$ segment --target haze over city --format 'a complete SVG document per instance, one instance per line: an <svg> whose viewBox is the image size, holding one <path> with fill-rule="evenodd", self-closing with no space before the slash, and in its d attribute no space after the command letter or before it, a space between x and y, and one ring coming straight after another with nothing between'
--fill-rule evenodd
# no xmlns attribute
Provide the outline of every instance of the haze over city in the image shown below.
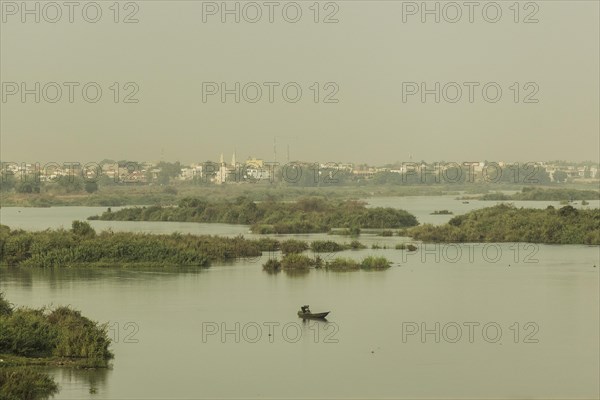
<svg viewBox="0 0 600 400"><path fill-rule="evenodd" d="M337 23L313 23L311 10L304 9L303 19L294 25L281 20L235 23L232 16L223 24L219 14L203 17L202 2L191 2L183 9L145 1L135 16L140 23L116 25L108 8L99 23L18 23L21 14L5 16L0 40L2 82L18 84L19 92L6 96L2 103L0 159L15 161L54 161L111 159L202 161L236 148L240 157L272 158L273 137L277 137L280 155L290 146L292 159L380 164L412 160L481 160L536 161L562 159L577 161L597 161L600 135L598 2L578 2L576 7L566 7L562 2L545 2L535 15L539 23L513 23L512 11L506 8L499 23L487 23L476 13L474 22L435 23L433 15L423 24L418 13L402 21L402 2L341 2L335 15ZM34 90L34 83L57 82L64 92L57 103L36 102L32 93L21 102L21 83L25 90ZM424 90L433 90L439 81L439 104L430 93L422 103L421 92L403 99L403 86L407 82L425 83ZM102 90L102 98L94 104L82 100L82 86L96 81ZM303 90L300 100L292 104L283 98L282 87L293 81ZM493 81L503 90L500 100L492 104L483 98L482 87ZM205 82L231 91L239 81L239 104L230 92L222 103L221 92L207 96ZM455 82L463 92L456 104L445 100L455 96L455 86L442 93L445 84ZM243 89L248 82L258 83L263 97L251 104L256 88ZM78 82L71 104L64 82ZM267 82L275 82L272 104L268 99ZM466 82L476 82L471 103ZM114 81L119 83L118 103L114 103ZM133 93L137 103L125 103L125 95ZM521 87L515 103L515 81ZM315 81L320 88L315 104ZM138 86L124 88L129 81Z"/></svg>

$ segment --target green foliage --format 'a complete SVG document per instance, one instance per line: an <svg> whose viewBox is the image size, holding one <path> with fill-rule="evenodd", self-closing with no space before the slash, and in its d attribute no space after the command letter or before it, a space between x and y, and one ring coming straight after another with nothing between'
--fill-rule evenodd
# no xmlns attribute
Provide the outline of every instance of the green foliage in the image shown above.
<svg viewBox="0 0 600 400"><path fill-rule="evenodd" d="M0 192L8 192L15 188L17 184L17 180L15 178L14 174L11 173L3 169L0 174Z"/></svg>
<svg viewBox="0 0 600 400"><path fill-rule="evenodd" d="M263 269L270 272L276 272L280 270L281 268L281 262L276 259L268 259L266 263L264 264L263 265Z"/></svg>
<svg viewBox="0 0 600 400"><path fill-rule="evenodd" d="M40 193L41 189L40 181L36 180L22 180L17 183L16 182L15 188L18 193L23 193L27 194Z"/></svg>
<svg viewBox="0 0 600 400"><path fill-rule="evenodd" d="M391 262L384 257L368 256L362 260L360 264L362 269L373 270L377 270L386 269L391 267Z"/></svg>
<svg viewBox="0 0 600 400"><path fill-rule="evenodd" d="M484 200L506 201L510 200L541 201L562 201L585 200L596 200L600 199L600 192L593 190L582 190L559 188L548 189L528 187L524 187L521 192L511 195L507 195L500 192L486 194L480 198Z"/></svg>
<svg viewBox="0 0 600 400"><path fill-rule="evenodd" d="M329 231L333 228L340 227L349 229L351 234L358 235L361 228L376 228L380 229L408 227L419 224L414 216L405 211L391 208L367 208L364 203L351 200L343 201L328 200L320 198L302 198L295 202L284 202L268 201L256 203L241 195L235 201L227 200L211 202L198 198L185 198L180 200L177 207L162 207L158 206L126 208L119 211L92 217L89 219L137 221L168 221L243 224L252 225L253 232L264 234L316 233Z"/></svg>
<svg viewBox="0 0 600 400"><path fill-rule="evenodd" d="M170 180L176 177L180 174L182 166L181 166L180 162L171 163L169 162L160 162L156 167L160 169L160 173L158 175L158 183L164 185L169 184Z"/></svg>
<svg viewBox="0 0 600 400"><path fill-rule="evenodd" d="M0 353L14 354L18 356L33 357L47 357L51 356L57 339L57 332L43 313L43 310L36 310L21 308L14 310L11 315L0 317Z"/></svg>
<svg viewBox="0 0 600 400"><path fill-rule="evenodd" d="M568 179L568 175L565 171L559 170L558 170L553 173L553 177L555 181L559 183L563 183L567 181Z"/></svg>
<svg viewBox="0 0 600 400"><path fill-rule="evenodd" d="M356 240L354 240L350 242L349 247L351 249L355 250L359 249L363 249L367 247L358 241Z"/></svg>
<svg viewBox="0 0 600 400"><path fill-rule="evenodd" d="M313 252L338 252L346 249L347 247L336 242L332 241L312 241L310 247Z"/></svg>
<svg viewBox="0 0 600 400"><path fill-rule="evenodd" d="M566 206L557 210L553 208L537 209L516 208L511 205L501 204L496 206L472 211L466 214L454 217L445 225L435 226L428 224L409 229L408 234L415 239L427 242L522 242L556 244L579 244L600 245L600 209L587 210L578 210L570 206Z"/></svg>
<svg viewBox="0 0 600 400"><path fill-rule="evenodd" d="M84 190L88 193L93 193L97 191L98 189L98 185L96 181L86 181L84 185Z"/></svg>
<svg viewBox="0 0 600 400"><path fill-rule="evenodd" d="M280 248L283 254L289 254L300 253L308 249L308 244L304 241L291 239L280 242Z"/></svg>
<svg viewBox="0 0 600 400"><path fill-rule="evenodd" d="M396 250L407 250L411 252L416 251L417 249L417 247L415 245L411 244L399 243L401 244L397 244L395 247Z"/></svg>
<svg viewBox="0 0 600 400"><path fill-rule="evenodd" d="M271 252L276 251L280 249L280 242L274 239L266 237L258 239L258 245L261 251Z"/></svg>
<svg viewBox="0 0 600 400"><path fill-rule="evenodd" d="M44 400L49 398L58 393L59 389L57 384L52 378L45 374L26 367L19 368L0 368L0 399L5 400Z"/></svg>
<svg viewBox="0 0 600 400"><path fill-rule="evenodd" d="M72 228L71 230L74 235L81 237L85 237L90 238L95 236L96 234L95 230L94 230L88 222L77 221L73 221L72 224Z"/></svg>
<svg viewBox="0 0 600 400"><path fill-rule="evenodd" d="M68 307L59 307L50 312L47 317L48 321L54 326L57 332L57 338L52 353L54 356L71 358L83 358L100 361L111 359L114 355L109 351L110 341L107 332L107 324L100 325L81 315L81 313Z"/></svg>
<svg viewBox="0 0 600 400"><path fill-rule="evenodd" d="M307 269L311 267L316 265L315 260L305 255L300 254L296 253L292 253L290 254L286 254L281 261L281 265L284 270L290 270Z"/></svg>
<svg viewBox="0 0 600 400"><path fill-rule="evenodd" d="M5 316L9 316L12 314L13 308L11 304L4 298L4 293L0 291L0 317Z"/></svg>
<svg viewBox="0 0 600 400"><path fill-rule="evenodd" d="M88 222L75 222L71 231L62 230L35 232L28 232L20 230L11 230L6 227L0 229L0 264L41 267L98 266L145 266L154 267L177 266L208 266L210 261L260 256L263 251L272 251L280 247L275 239L248 240L240 236L232 238L206 235L183 235L179 234L165 235L106 231L96 235Z"/></svg>
<svg viewBox="0 0 600 400"><path fill-rule="evenodd" d="M347 271L356 270L360 269L360 263L357 262L349 258L343 258L339 257L332 260L326 263L325 268L335 271Z"/></svg>
<svg viewBox="0 0 600 400"><path fill-rule="evenodd" d="M178 191L177 190L174 186L168 186L164 188L163 192L167 194L173 195L177 195Z"/></svg>
<svg viewBox="0 0 600 400"><path fill-rule="evenodd" d="M87 359L86 366L91 367L106 367L107 360L111 359L113 355L109 350L110 343L106 325L100 325L83 316L80 312L67 307L59 307L49 312L45 309L18 308L9 314L0 315L0 354L6 354L24 357L53 357Z"/></svg>

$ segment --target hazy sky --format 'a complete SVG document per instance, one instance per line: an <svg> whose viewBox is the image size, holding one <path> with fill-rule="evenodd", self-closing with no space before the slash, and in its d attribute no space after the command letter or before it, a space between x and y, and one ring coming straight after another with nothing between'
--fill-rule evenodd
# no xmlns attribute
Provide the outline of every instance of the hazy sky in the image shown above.
<svg viewBox="0 0 600 400"><path fill-rule="evenodd" d="M303 14L297 24L285 21L282 1L274 10L274 23L269 23L269 8L261 5L262 17L257 23L246 22L256 15L256 9L239 2L241 23L236 23L232 14L224 24L219 13L210 15L213 5L221 7L221 2L145 0L120 7L119 21L132 12L139 23L114 23L113 1L99 1L103 16L98 23L86 23L81 7L74 9L74 23L68 23L68 8L62 7L62 20L50 23L57 13L53 8L41 9L39 24L30 15L25 23L21 22L21 2L3 2L0 45L2 93L0 158L6 162L98 161L104 158L193 162L216 160L222 151L228 161L235 147L239 161L251 155L273 161L273 137L277 137L277 161L285 161L288 144L293 160L366 162L377 164L414 159L466 161L479 160L533 161L558 159L599 161L599 3L595 1L539 1L520 8L517 23L511 1L499 1L502 17L494 24L495 10L492 6L483 14L484 1L475 10L470 24L468 7L462 7L462 19L455 23L446 22L457 14L455 9L441 9L440 24L430 14L423 24L419 10L409 16L413 3L397 1L339 1L321 5L317 24L312 0L297 2ZM226 83L228 88L257 81L263 95L255 104L256 86L252 84L241 90L239 104L230 93L223 104L219 93L203 99L203 82ZM83 99L82 86L95 81L103 92L96 104ZM422 82L431 90L440 81L440 103L431 92L423 104L420 94L407 95L407 89L419 89ZM281 87L292 81L303 90L299 101L292 103L296 87L288 85L289 102L285 100ZM32 93L21 99L21 83L34 90L34 82L40 82L40 103ZM138 86L137 103L122 102ZM75 82L73 103L69 103L69 89L63 82ZM336 90L337 103L324 103L325 97ZM264 82L275 82L273 101L269 103L269 87ZM287 6L287 19L295 18L295 6ZM55 104L48 101L57 98L55 85L62 87L62 95ZM322 23L324 18L333 13L338 23ZM469 87L463 82L473 82L473 102L469 102ZM492 102L497 86L503 91L500 100ZM86 18L95 19L95 8L88 8ZM114 82L119 82L118 103L114 103L115 89ZM319 82L318 103L314 102L315 82ZM522 23L527 16L538 19L539 23ZM482 87L488 83L488 101L483 98ZM463 95L453 104L457 86ZM94 97L94 86L89 86L89 99ZM226 3L233 9L237 2Z"/></svg>

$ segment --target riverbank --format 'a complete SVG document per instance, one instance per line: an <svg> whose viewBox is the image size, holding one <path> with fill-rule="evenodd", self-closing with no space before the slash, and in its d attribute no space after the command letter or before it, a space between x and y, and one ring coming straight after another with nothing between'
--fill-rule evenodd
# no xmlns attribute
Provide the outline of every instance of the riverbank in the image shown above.
<svg viewBox="0 0 600 400"><path fill-rule="evenodd" d="M497 191L518 191L523 188L523 184L501 183L420 184L377 184L341 186L299 187L263 183L259 184L199 185L188 184L156 185L99 185L99 190L89 194L85 190L63 193L42 188L40 193L20 193L13 191L0 191L0 207L7 207L93 206L111 207L124 206L173 205L187 197L204 197L219 200L245 196L255 201L265 201L270 200L287 201L309 196L319 196L331 199L350 199L376 197L435 196L463 194L474 198ZM584 191L597 190L598 183L571 183L569 184L551 185L529 186L533 188Z"/></svg>
<svg viewBox="0 0 600 400"><path fill-rule="evenodd" d="M45 374L35 370L34 367L58 366L76 368L108 368L108 362L115 356L109 349L111 341L108 335L108 328L106 324L100 324L85 317L80 312L69 307L41 308L13 307L0 291L0 399L44 399L58 393L58 386L54 380Z"/></svg>
<svg viewBox="0 0 600 400"><path fill-rule="evenodd" d="M549 189L526 187L520 192L509 195L499 192L485 194L478 198L479 200L490 201L563 201L567 202L591 200L600 200L600 192L597 190L586 190L566 189L562 188L558 189Z"/></svg>

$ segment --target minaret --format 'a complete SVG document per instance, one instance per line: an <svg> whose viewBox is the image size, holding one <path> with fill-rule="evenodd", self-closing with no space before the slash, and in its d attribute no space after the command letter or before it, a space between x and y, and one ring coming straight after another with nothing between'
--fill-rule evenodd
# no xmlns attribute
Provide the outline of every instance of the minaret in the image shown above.
<svg viewBox="0 0 600 400"><path fill-rule="evenodd" d="M236 153L235 148L232 156L232 163L231 161L232 166L234 166L235 168L236 164Z"/></svg>
<svg viewBox="0 0 600 400"><path fill-rule="evenodd" d="M220 164L222 165L224 164L224 160L223 153L221 153L220 158Z"/></svg>

